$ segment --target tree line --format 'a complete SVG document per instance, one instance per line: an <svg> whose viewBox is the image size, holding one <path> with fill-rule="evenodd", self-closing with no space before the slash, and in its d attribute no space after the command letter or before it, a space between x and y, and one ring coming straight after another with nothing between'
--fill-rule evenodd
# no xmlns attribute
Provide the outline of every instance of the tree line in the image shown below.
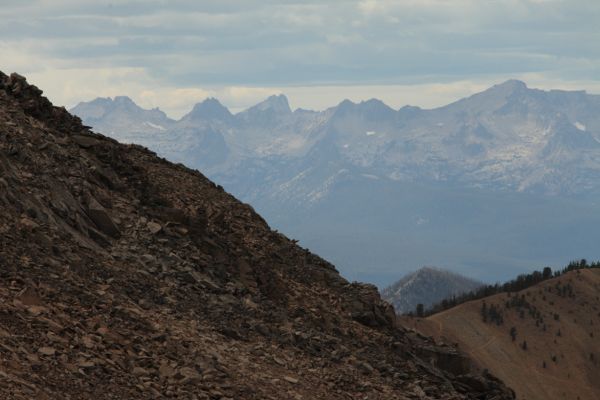
<svg viewBox="0 0 600 400"><path fill-rule="evenodd" d="M469 301L476 300L491 296L499 293L512 292L517 292L528 288L548 279L558 277L568 272L576 270L594 268L600 268L600 261L588 263L587 259L580 259L582 260L572 261L564 268L553 271L550 267L546 267L541 271L534 271L528 274L522 274L511 280L502 284L497 283L492 285L486 285L474 290L442 301L425 310L419 305L417 312L417 316L429 316L446 310Z"/></svg>

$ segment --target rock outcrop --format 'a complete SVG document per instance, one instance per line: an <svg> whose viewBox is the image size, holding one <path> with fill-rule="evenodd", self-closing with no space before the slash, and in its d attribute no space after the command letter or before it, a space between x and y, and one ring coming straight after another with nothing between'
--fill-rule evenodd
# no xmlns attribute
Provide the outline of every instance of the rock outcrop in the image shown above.
<svg viewBox="0 0 600 400"><path fill-rule="evenodd" d="M512 399L514 394L495 378L475 374L453 348L436 346L431 340L397 326L391 306L381 300L373 286L347 283L332 266L275 231L249 206L241 203L198 172L165 161L143 147L122 144L92 132L62 108L56 108L21 76L0 74L0 397L7 399L147 399L158 398L201 399Z"/></svg>

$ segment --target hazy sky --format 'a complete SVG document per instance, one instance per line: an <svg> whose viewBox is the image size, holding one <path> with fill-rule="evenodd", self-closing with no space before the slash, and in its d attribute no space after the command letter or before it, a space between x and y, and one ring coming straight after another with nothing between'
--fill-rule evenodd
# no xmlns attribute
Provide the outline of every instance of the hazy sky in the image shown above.
<svg viewBox="0 0 600 400"><path fill-rule="evenodd" d="M179 116L207 96L215 96L234 110L246 107L273 93L286 92L293 107L320 109L334 105L344 98L356 100L378 97L395 108L407 104L429 107L441 105L509 78L524 79L531 87L584 89L600 94L600 0L364 0L276 1L270 0L168 1L154 0L92 1L70 0L3 0L0 6L0 70L6 73L18 71L40 86L55 103L71 106L79 101L101 96L128 95L145 107L159 106L173 116Z"/></svg>

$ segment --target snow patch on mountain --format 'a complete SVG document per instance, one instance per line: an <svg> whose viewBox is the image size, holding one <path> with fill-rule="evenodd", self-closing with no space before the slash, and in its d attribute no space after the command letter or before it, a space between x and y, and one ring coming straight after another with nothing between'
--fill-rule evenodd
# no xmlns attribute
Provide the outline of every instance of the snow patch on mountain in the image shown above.
<svg viewBox="0 0 600 400"><path fill-rule="evenodd" d="M166 128L160 125L152 123L153 122L146 121L144 124L149 127L160 131L166 131Z"/></svg>
<svg viewBox="0 0 600 400"><path fill-rule="evenodd" d="M310 203L314 203L318 202L318 201L327 196L331 189L334 184L343 176L349 174L349 170L345 169L341 169L329 177L320 185L314 190L308 193L307 197Z"/></svg>

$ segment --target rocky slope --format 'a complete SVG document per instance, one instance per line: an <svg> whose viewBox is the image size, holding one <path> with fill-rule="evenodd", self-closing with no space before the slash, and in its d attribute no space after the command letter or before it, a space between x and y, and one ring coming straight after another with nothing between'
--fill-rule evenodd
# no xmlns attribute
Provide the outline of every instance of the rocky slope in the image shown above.
<svg viewBox="0 0 600 400"><path fill-rule="evenodd" d="M467 360L450 347L441 346L397 326L391 306L381 300L374 286L346 282L331 265L270 228L258 214L195 171L168 162L142 147L122 144L90 131L63 109L55 108L19 75L0 75L0 397L7 399L140 399L163 398L198 399L412 399L511 399L513 394L492 376L471 372Z"/></svg>
<svg viewBox="0 0 600 400"><path fill-rule="evenodd" d="M132 109L131 101L100 99L74 107L73 112L98 131L121 140L145 145L168 159L201 170L240 199L251 204L272 226L299 239L302 244L331 260L348 276L386 286L418 265L450 266L460 273L480 272L476 278L491 281L509 279L531 266L560 265L576 257L600 258L597 247L600 206L596 200L600 190L600 96L580 92L535 90L518 81L508 81L470 97L430 111L408 106L396 111L376 99L354 104L348 100L321 112L291 110L284 96L275 96L234 116L215 99L204 100L178 122L159 117L153 110Z"/></svg>
<svg viewBox="0 0 600 400"><path fill-rule="evenodd" d="M422 304L426 309L437 303L447 298L472 291L484 285L482 283L447 270L431 267L423 267L416 271L407 275L398 281L381 291L382 298L394 306L396 313L401 314L406 314L410 312L414 312L418 304Z"/></svg>
<svg viewBox="0 0 600 400"><path fill-rule="evenodd" d="M525 400L564 399L594 400L600 398L600 339L597 328L600 323L600 269L587 269L569 272L562 276L545 281L524 290L510 294L504 293L466 303L424 319L404 319L405 324L410 324L419 331L449 343L455 343L479 365L484 366L501 378L516 391L517 398ZM484 321L483 310L487 316Z"/></svg>

